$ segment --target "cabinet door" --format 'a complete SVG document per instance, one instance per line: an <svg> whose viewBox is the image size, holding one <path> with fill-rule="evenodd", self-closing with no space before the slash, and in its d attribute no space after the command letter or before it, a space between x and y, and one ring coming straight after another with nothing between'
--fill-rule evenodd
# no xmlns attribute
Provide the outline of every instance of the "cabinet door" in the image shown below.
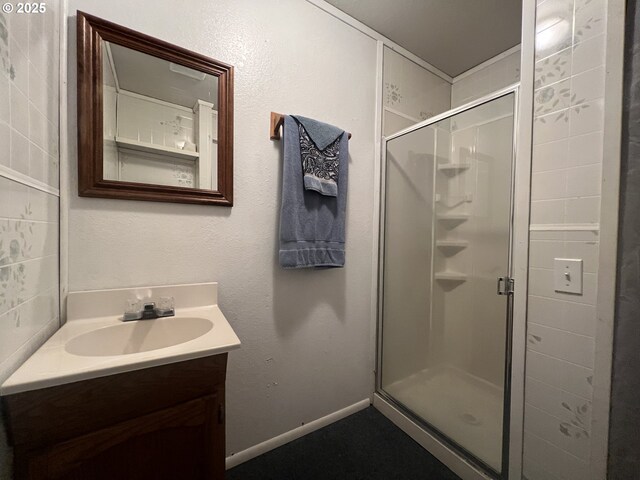
<svg viewBox="0 0 640 480"><path fill-rule="evenodd" d="M26 462L17 462L16 469L17 479L25 478L32 480L131 480L224 479L224 453L223 394L218 393L184 403L118 424L25 455ZM21 457L20 452L16 452L16 460Z"/></svg>

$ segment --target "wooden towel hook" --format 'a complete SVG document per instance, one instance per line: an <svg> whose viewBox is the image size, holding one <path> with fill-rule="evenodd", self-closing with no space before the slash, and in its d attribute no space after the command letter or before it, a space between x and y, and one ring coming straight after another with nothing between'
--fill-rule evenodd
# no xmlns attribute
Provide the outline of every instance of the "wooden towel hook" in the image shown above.
<svg viewBox="0 0 640 480"><path fill-rule="evenodd" d="M270 140L281 140L280 128L284 123L284 119L285 115L275 112L271 112L270 121ZM348 133L348 137L350 140L352 136L351 133Z"/></svg>

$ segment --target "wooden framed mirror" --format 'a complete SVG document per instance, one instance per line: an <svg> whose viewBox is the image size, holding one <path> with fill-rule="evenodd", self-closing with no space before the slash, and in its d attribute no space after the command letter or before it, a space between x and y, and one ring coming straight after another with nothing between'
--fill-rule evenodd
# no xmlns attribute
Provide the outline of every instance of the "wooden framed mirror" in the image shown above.
<svg viewBox="0 0 640 480"><path fill-rule="evenodd" d="M233 67L224 63L79 11L77 17L78 138L79 196L134 200L233 206Z"/></svg>

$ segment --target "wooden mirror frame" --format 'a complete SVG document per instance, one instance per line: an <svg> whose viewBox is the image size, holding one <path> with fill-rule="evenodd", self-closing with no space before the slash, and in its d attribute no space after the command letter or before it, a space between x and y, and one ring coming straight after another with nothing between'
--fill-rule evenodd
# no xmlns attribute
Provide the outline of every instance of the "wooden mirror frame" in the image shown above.
<svg viewBox="0 0 640 480"><path fill-rule="evenodd" d="M78 157L79 196L134 200L233 206L233 67L213 59L85 13L77 11L77 19ZM103 116L102 51L101 44L103 40L216 76L218 80L218 151L217 190L211 190L120 181L105 180L103 173Z"/></svg>

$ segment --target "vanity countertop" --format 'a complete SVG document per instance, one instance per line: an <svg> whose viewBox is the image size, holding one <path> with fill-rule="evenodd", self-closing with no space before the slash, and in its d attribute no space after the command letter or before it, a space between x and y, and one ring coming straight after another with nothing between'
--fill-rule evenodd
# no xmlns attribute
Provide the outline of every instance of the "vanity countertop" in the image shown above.
<svg viewBox="0 0 640 480"><path fill-rule="evenodd" d="M207 332L191 340L167 347L138 352L113 355L80 355L69 353L67 347L69 341L84 334L111 327L123 325L122 314L115 314L112 304L108 309L110 314L93 317L73 318L79 313L86 313L87 306L92 303L99 292L85 292L89 294L81 298L70 299L70 303L77 302L69 310L69 320L51 337L19 368L0 386L0 395L9 395L37 389L46 388L88 379L178 362L231 351L240 347L240 341L221 311L217 304L203 304L208 302L196 301L197 306L189 307L179 300L176 303L176 316L161 319L166 322L180 322L181 318L197 317L211 321L214 325ZM198 284L195 298L200 293L213 293L213 297L208 297L209 303L213 300L217 302L217 284ZM183 286L176 287L150 287L144 292L165 293L180 293ZM108 295L107 300L125 296L135 289L103 291ZM156 320L140 320L126 323L132 325L138 323L142 327Z"/></svg>

